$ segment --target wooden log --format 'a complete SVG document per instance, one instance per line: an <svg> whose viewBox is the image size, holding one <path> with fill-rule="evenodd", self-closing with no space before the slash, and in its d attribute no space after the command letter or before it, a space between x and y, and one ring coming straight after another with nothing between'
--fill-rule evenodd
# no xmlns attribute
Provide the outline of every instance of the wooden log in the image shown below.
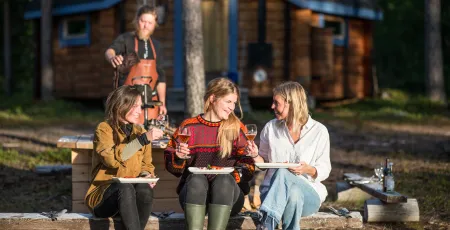
<svg viewBox="0 0 450 230"><path fill-rule="evenodd" d="M72 165L45 165L43 166L36 166L34 170L34 172L38 174L39 175L57 175L61 174L68 175L72 173Z"/></svg>
<svg viewBox="0 0 450 230"><path fill-rule="evenodd" d="M371 195L361 190L360 188L354 187L347 182L337 182L336 185L336 193L335 195L336 201L341 202L361 202L360 205L364 201L368 199L373 198Z"/></svg>
<svg viewBox="0 0 450 230"><path fill-rule="evenodd" d="M388 204L384 203L378 199L371 199L366 201L364 205L364 221L367 222L415 222L419 221L420 217L419 207L416 199L409 198L406 203Z"/></svg>

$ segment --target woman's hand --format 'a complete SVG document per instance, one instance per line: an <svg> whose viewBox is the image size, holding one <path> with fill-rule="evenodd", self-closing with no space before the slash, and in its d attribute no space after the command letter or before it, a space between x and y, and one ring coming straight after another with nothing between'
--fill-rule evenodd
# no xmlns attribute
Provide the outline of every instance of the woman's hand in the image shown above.
<svg viewBox="0 0 450 230"><path fill-rule="evenodd" d="M307 164L306 162L302 161L299 164L299 166L295 167L288 168L289 171L297 175L301 175L306 173L313 177L316 175L316 169L313 167Z"/></svg>
<svg viewBox="0 0 450 230"><path fill-rule="evenodd" d="M159 139L163 136L164 132L160 129L156 128L150 128L150 130L145 133L147 138L147 140L151 141Z"/></svg>
<svg viewBox="0 0 450 230"><path fill-rule="evenodd" d="M185 159L189 158L190 150L187 143L179 143L176 148L176 150L175 154L176 154L178 158Z"/></svg>
<svg viewBox="0 0 450 230"><path fill-rule="evenodd" d="M253 158L255 158L259 155L258 152L258 148L254 141L252 141L248 140L247 142L247 146L246 150L247 156L249 156Z"/></svg>
<svg viewBox="0 0 450 230"><path fill-rule="evenodd" d="M154 188L156 186L156 182L151 182L153 183L148 183L151 188ZM150 173L150 174L144 177L145 178L157 178L155 176Z"/></svg>

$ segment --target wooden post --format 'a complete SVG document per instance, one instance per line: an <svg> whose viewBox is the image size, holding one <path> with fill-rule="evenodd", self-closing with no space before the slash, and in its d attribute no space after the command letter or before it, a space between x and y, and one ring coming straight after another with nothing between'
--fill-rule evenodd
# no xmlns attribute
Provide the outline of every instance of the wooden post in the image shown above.
<svg viewBox="0 0 450 230"><path fill-rule="evenodd" d="M41 97L44 101L53 100L53 78L52 55L52 8L52 0L42 0L41 3L41 50Z"/></svg>
<svg viewBox="0 0 450 230"><path fill-rule="evenodd" d="M411 221L416 222L420 220L419 208L418 203L416 199L408 199L406 203L387 204L378 199L372 199L366 201L364 205L364 221L369 222L402 222Z"/></svg>
<svg viewBox="0 0 450 230"><path fill-rule="evenodd" d="M11 94L11 62L11 43L10 24L10 20L9 11L10 13L9 4L9 0L5 0L4 3L4 10L3 14L4 18L4 32L3 30L4 36L4 70L5 80L3 84L4 84L4 91L6 96L10 96Z"/></svg>

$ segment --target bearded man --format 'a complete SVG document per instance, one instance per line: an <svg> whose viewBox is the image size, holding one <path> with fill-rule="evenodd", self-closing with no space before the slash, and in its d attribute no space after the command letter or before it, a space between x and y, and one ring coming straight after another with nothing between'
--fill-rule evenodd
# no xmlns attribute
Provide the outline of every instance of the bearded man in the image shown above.
<svg viewBox="0 0 450 230"><path fill-rule="evenodd" d="M165 73L162 67L163 62L162 47L160 42L152 38L152 34L157 26L157 13L154 7L147 5L143 5L138 10L135 17L134 22L136 30L132 32L128 32L120 35L115 39L110 47L106 50L105 55L106 60L115 68L120 67L124 61L124 56L135 53L139 61L130 68L129 72L125 73L121 73L116 76L118 81L117 87L123 85L148 84L153 89L152 96L153 101L159 100L163 104L149 110L148 119L155 118L160 114L167 114L166 103L165 105L166 93ZM147 77L151 77L151 81L146 82ZM142 117L141 122L144 122Z"/></svg>

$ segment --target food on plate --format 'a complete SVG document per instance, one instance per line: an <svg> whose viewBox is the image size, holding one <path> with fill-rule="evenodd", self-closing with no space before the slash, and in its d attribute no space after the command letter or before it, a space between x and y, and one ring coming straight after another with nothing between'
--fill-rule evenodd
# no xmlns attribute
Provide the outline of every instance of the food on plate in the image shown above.
<svg viewBox="0 0 450 230"><path fill-rule="evenodd" d="M199 167L199 169L204 170L220 170L224 169L224 167L218 166L212 166L209 164L208 163L207 167Z"/></svg>

